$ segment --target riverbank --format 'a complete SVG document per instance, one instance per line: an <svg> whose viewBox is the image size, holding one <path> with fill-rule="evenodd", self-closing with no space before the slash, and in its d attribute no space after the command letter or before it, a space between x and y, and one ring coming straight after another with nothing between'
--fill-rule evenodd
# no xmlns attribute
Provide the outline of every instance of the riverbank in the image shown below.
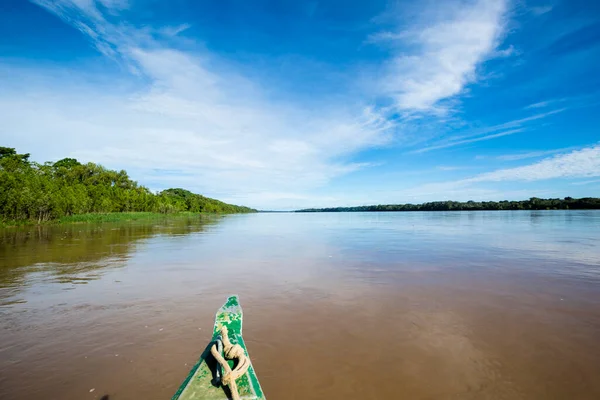
<svg viewBox="0 0 600 400"><path fill-rule="evenodd" d="M350 207L316 208L298 210L294 212L385 212L389 211L396 212L427 211L482 211L513 210L517 211L526 210L591 210L600 209L600 198L594 198L590 197L582 198L578 198L566 197L562 199L558 198L550 198L546 199L533 197L528 200L512 201L505 200L501 201L469 201L465 202L453 201L438 201L419 204L395 204L373 205Z"/></svg>
<svg viewBox="0 0 600 400"><path fill-rule="evenodd" d="M0 228L5 228L25 226L44 225L69 224L104 223L109 222L124 222L144 220L161 220L169 218L196 217L201 217L213 215L220 215L220 213L177 212L173 213L137 212L116 212L112 213L91 213L74 215L62 217L58 219L40 222L32 220L22 220L0 221Z"/></svg>

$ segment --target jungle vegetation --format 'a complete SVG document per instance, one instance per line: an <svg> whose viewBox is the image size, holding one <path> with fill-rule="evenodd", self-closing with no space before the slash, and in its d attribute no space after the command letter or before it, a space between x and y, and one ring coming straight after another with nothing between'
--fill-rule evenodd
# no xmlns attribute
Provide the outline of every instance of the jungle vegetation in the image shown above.
<svg viewBox="0 0 600 400"><path fill-rule="evenodd" d="M40 164L29 160L30 154L18 154L14 148L0 147L0 222L13 221L28 221L43 222L81 214L147 212L167 214L183 212L206 213L245 213L257 211L247 207L232 205L182 189L169 189L156 193L130 179L126 171L114 171L93 163L82 163L72 158L65 158L59 161Z"/></svg>
<svg viewBox="0 0 600 400"><path fill-rule="evenodd" d="M442 201L430 202L419 204L403 204L375 205L351 207L342 207L298 210L297 212L354 212L411 211L463 211L486 210L548 210L571 209L600 209L600 198L577 198L566 197L562 199L558 198L543 199L543 198L532 197L528 200L516 201L469 201L465 202L449 201Z"/></svg>

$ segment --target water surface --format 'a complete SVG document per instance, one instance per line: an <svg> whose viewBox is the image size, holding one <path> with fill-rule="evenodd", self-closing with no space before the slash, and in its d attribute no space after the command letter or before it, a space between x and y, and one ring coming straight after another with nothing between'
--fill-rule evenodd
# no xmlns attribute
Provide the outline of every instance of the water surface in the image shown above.
<svg viewBox="0 0 600 400"><path fill-rule="evenodd" d="M600 240L600 211L494 212L260 214L97 225L68 225L0 230L0 399L169 399L210 339L214 314L229 293L239 293L245 314L244 338L268 399L600 399Z"/></svg>

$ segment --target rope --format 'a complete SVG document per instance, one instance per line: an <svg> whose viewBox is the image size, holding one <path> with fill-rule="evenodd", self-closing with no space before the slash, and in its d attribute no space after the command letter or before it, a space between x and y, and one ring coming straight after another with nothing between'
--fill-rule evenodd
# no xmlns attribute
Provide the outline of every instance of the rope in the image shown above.
<svg viewBox="0 0 600 400"><path fill-rule="evenodd" d="M211 354L221 366L225 372L221 380L222 384L228 386L233 400L240 400L240 397L235 380L245 373L250 365L250 362L243 349L239 344L232 344L229 339L228 334L228 330L226 326L222 326L221 331L221 340L223 344L223 353L225 357L221 356L220 352L216 344L213 344L211 348ZM227 361L228 360L239 359L236 367L232 370Z"/></svg>

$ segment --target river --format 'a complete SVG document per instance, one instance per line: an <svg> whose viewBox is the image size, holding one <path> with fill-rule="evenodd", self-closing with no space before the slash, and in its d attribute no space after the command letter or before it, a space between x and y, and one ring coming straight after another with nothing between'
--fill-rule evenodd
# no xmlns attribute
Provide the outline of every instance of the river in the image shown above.
<svg viewBox="0 0 600 400"><path fill-rule="evenodd" d="M56 399L170 399L210 339L214 314L231 292L239 294L244 313L244 339L268 399L599 399L600 391L600 211L501 211L493 212L335 213L294 214L278 213L166 219L162 221L83 225L60 225L0 230L0 400Z"/></svg>

